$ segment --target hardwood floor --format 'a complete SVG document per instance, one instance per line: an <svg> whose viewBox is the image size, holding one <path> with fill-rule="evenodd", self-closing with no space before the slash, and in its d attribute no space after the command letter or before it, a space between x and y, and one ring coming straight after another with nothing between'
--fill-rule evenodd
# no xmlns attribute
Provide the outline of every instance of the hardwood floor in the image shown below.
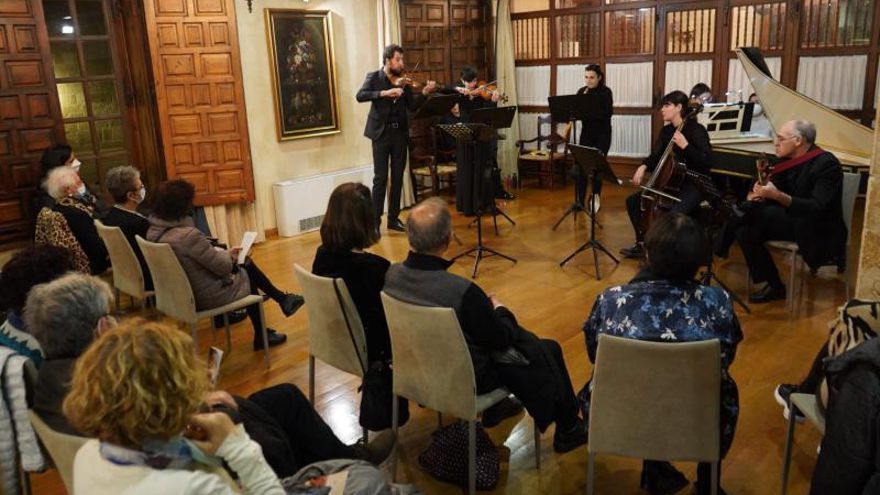
<svg viewBox="0 0 880 495"><path fill-rule="evenodd" d="M477 283L511 308L522 325L543 337L559 340L576 389L582 386L591 372L580 328L598 292L610 286L627 282L637 271L637 263L627 260L616 267L608 258L600 257L604 280L594 279L592 253L582 253L563 268L558 263L586 240L588 229L582 214L577 224L568 218L555 232L549 229L571 201L571 188L551 191L524 189L518 199L498 203L518 224L514 227L499 217L499 236L492 233L490 220L484 232L485 244L519 260L516 264L496 257L482 261ZM779 382L798 382L827 336L827 325L844 299L844 286L839 278L821 274L807 279L801 316L790 320L781 302L754 307L751 315L737 307L745 335L731 372L739 385L741 413L733 447L723 464L722 485L729 494L767 494L778 490L786 424L771 392ZM581 493L585 487L586 447L560 456L552 452L552 427L541 438L542 470L535 470L531 421L521 416L488 431L495 443L504 447L501 482L492 493ZM265 372L261 354L250 351L250 323L238 323L233 333L233 349L224 362L219 387L243 395L280 382L292 382L306 391L308 343L306 310L286 319L275 304L265 304L269 326L289 335L288 343L272 350L273 368ZM357 379L319 364L317 375L317 409L342 440L353 443L360 435L357 417L359 400ZM426 493L462 493L460 488L437 481L420 469L415 459L428 443L437 418L433 412L411 406L412 419L402 430L398 480L415 483ZM296 291L294 263L309 268L320 239L316 232L297 237L270 241L255 248L254 259L282 290ZM608 187L603 195L598 237L613 253L633 240L622 202L629 189ZM639 460L599 456L596 469L598 493L639 494ZM797 429L790 486L791 493L804 493L808 488L820 437L813 428L805 424ZM741 296L746 290L746 268L737 249L718 269L718 276ZM373 251L393 261L403 260L408 250L405 234L383 232L383 238ZM477 236L468 219L454 215L455 229L465 246L451 245L450 256L472 245ZM34 494L65 493L55 472L33 476ZM450 271L469 277L473 262L462 259ZM212 338L206 321L199 337L204 351ZM695 466L680 462L679 466L693 482ZM861 215L857 214L854 242L859 238ZM781 271L788 268L779 260Z"/></svg>

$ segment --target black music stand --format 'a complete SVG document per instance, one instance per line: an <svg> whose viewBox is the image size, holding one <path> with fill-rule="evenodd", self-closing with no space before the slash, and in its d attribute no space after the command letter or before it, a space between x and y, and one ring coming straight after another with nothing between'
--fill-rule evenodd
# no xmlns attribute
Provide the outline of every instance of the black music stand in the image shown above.
<svg viewBox="0 0 880 495"><path fill-rule="evenodd" d="M550 107L550 112L553 122L571 122L584 119L586 115L601 112L598 99L589 94L578 94L574 95L554 96L548 97L548 103ZM594 221L592 210L592 195L590 211L586 208L582 201L577 195L577 184L573 188L574 198L572 203L559 219L555 223L551 229L555 231L562 222L568 215L572 215L576 225L577 213L585 213ZM577 172L582 172L576 164L571 168ZM601 224L595 223L599 228L603 228Z"/></svg>
<svg viewBox="0 0 880 495"><path fill-rule="evenodd" d="M511 126L517 110L517 106L507 106L503 107L490 107L473 110L470 115L470 122L476 124L485 124L495 130L496 139L504 139L504 137L497 134L497 130L509 128ZM486 213L490 213L493 217L493 222L495 234L498 235L497 216L501 215L515 227L516 223L513 219L497 206L495 199L493 190L491 203L486 209ZM487 188L483 193L487 194L493 188L489 186L490 182L486 182ZM477 222L476 218L471 225ZM488 196L485 201L488 202ZM489 181L492 179L484 179Z"/></svg>
<svg viewBox="0 0 880 495"><path fill-rule="evenodd" d="M479 190L480 203L476 213L477 233L477 246L451 258L455 261L465 256L474 255L475 261L472 278L476 278L480 261L485 257L498 256L516 263L517 260L483 245L482 236L482 216L491 211L494 204L494 193L491 197L492 205L487 205L486 195L484 193L491 185L491 181L486 176L486 172L492 173L483 162L476 165L480 168L480 172L474 175L479 178L479 184L475 184L475 188ZM479 142L489 142L494 138L497 131L492 127L483 123L470 124L458 123L449 125L437 125L441 130L452 136L455 140L475 147Z"/></svg>
<svg viewBox="0 0 880 495"><path fill-rule="evenodd" d="M423 105L419 107L415 114L412 116L412 120L416 120L444 116L449 113L454 105L459 101L460 95L456 94L448 95L431 95Z"/></svg>
<svg viewBox="0 0 880 495"><path fill-rule="evenodd" d="M584 176L588 178L590 186L590 204L592 208L593 197L592 190L595 181L600 179L618 185L622 183L616 176L610 167L604 154L599 150L595 148L577 145L569 146L575 161L575 165ZM577 255L585 250L592 249L597 280L601 280L601 274L599 268L598 253L601 251L613 260L615 264L619 264L619 260L595 238L596 221L595 216L591 214L590 238L560 263L561 267Z"/></svg>

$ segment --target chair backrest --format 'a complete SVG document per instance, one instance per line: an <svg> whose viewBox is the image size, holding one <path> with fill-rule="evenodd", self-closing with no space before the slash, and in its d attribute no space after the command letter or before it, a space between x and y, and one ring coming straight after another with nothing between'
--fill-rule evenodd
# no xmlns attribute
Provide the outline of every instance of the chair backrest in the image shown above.
<svg viewBox="0 0 880 495"><path fill-rule="evenodd" d="M553 120L551 115L542 116L541 114L537 118L537 126L538 130L537 135L537 149L542 149L542 143L546 142L543 148L553 151L558 151L560 146L564 146L568 142L572 128L565 122L561 123ZM542 134L542 125L549 125L550 129L548 134ZM566 125L562 135L558 131L558 125Z"/></svg>
<svg viewBox="0 0 880 495"><path fill-rule="evenodd" d="M841 194L843 219L847 229L847 246L852 236L852 220L855 201L858 194L859 187L861 178L861 174L857 173L850 173L846 172L843 174L842 195Z"/></svg>
<svg viewBox="0 0 880 495"><path fill-rule="evenodd" d="M145 279L143 271L133 249L119 227L105 226L101 221L96 219L94 223L98 233L107 248L111 262L114 286L123 293L143 298L145 290Z"/></svg>
<svg viewBox="0 0 880 495"><path fill-rule="evenodd" d="M196 321L196 308L194 296L189 280L171 246L165 243L152 243L136 235L136 240L143 254L152 277L156 300L156 309L165 314L180 321L192 323Z"/></svg>
<svg viewBox="0 0 880 495"><path fill-rule="evenodd" d="M302 289L309 318L309 354L334 367L348 373L363 377L367 364L367 346L362 322L345 283L342 279L335 279L314 275L297 264L295 270L297 280Z"/></svg>
<svg viewBox="0 0 880 495"><path fill-rule="evenodd" d="M466 420L475 420L477 416L476 405L476 385L472 359L454 310L450 308L419 306L400 301L383 291L381 295L389 329L393 359L393 390L396 395L407 398L432 409Z"/></svg>
<svg viewBox="0 0 880 495"><path fill-rule="evenodd" d="M605 335L600 335L593 377L589 428L590 452L648 459L710 462L718 460L720 455L720 395L721 373L720 345L718 340L676 343L648 342Z"/></svg>
<svg viewBox="0 0 880 495"><path fill-rule="evenodd" d="M74 459L77 452L85 443L88 438L71 435L56 431L49 427L32 409L28 411L30 421L33 428L60 475L68 493L73 493L73 471Z"/></svg>

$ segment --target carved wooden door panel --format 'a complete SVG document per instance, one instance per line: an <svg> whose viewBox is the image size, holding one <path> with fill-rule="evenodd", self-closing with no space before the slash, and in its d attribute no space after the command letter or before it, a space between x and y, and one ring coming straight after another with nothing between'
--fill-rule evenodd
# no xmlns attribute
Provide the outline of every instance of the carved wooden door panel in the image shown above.
<svg viewBox="0 0 880 495"><path fill-rule="evenodd" d="M406 51L406 64L410 71L418 67L412 74L416 80L435 80L442 84L452 84L454 80L449 70L448 15L447 0L420 0L401 4L402 44Z"/></svg>
<svg viewBox="0 0 880 495"><path fill-rule="evenodd" d="M254 200L254 188L234 6L232 0L145 0L146 21L155 82L157 104L168 178L184 178L196 186L198 205L214 205Z"/></svg>
<svg viewBox="0 0 880 495"><path fill-rule="evenodd" d="M458 80L461 68L468 65L472 66L477 70L479 78L484 79L488 78L489 66L486 38L486 20L488 16L484 2L480 0L450 0L450 42L452 47L450 64L453 77Z"/></svg>
<svg viewBox="0 0 880 495"><path fill-rule="evenodd" d="M33 211L32 198L38 187L39 161L43 150L61 140L60 111L52 70L42 8L39 2L26 0L1 0L0 5L0 243L31 236L33 221L37 212Z"/></svg>

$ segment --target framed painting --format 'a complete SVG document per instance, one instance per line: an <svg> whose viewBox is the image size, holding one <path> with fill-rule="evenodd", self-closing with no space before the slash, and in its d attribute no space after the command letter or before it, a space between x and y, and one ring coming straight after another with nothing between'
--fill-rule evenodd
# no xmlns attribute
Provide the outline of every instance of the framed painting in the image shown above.
<svg viewBox="0 0 880 495"><path fill-rule="evenodd" d="M265 9L267 36L274 91L277 136L280 141L327 135L340 132L340 127L330 11L320 11L284 9Z"/></svg>

